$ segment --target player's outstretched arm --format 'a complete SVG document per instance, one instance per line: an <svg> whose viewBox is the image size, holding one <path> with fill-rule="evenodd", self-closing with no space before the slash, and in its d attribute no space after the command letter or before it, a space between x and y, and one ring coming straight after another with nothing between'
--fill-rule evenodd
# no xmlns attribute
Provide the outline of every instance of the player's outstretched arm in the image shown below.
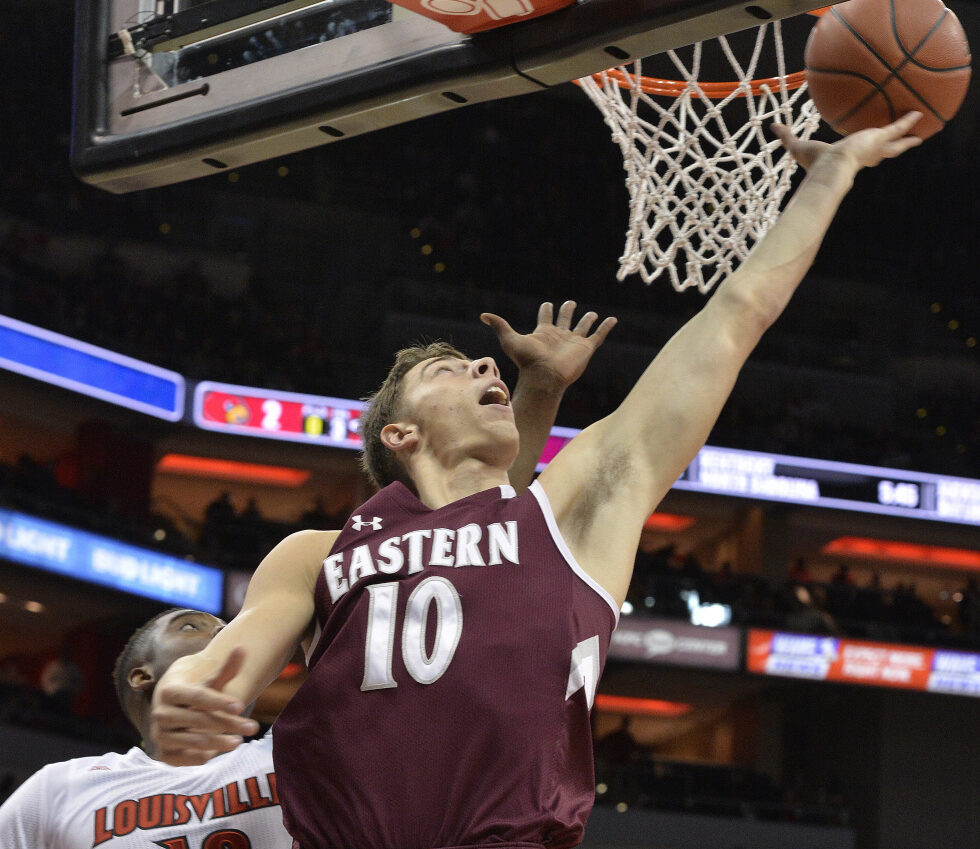
<svg viewBox="0 0 980 849"><path fill-rule="evenodd" d="M492 313L482 313L481 320L492 328L497 335L503 350L519 369L519 375L512 398L515 420L520 438L519 454L509 471L510 481L519 493L530 484L555 418L565 390L581 376L594 353L605 340L618 319L608 316L591 332L599 316L594 311L585 312L573 328L572 323L576 306L575 301L566 301L560 307L557 318L553 318L553 304L547 301L540 306L535 329L529 334L518 334L506 320Z"/></svg>
<svg viewBox="0 0 980 849"><path fill-rule="evenodd" d="M303 531L287 537L266 556L251 579L241 612L199 653L177 659L159 681L152 696L151 735L157 758L173 765L197 764L238 745L244 736L255 733L258 724L240 713L275 679L313 628L315 583L323 560L328 554L339 532Z"/></svg>
<svg viewBox="0 0 980 849"><path fill-rule="evenodd" d="M797 139L786 127L774 130L789 151L809 172L784 213L740 267L720 285L705 307L673 336L651 363L617 411L584 431L550 463L540 479L568 544L579 563L620 602L625 598L642 523L704 444L746 359L765 331L781 313L812 262L837 209L860 169L897 156L921 141L907 134L919 115L913 112L886 127L858 132L831 145Z"/></svg>

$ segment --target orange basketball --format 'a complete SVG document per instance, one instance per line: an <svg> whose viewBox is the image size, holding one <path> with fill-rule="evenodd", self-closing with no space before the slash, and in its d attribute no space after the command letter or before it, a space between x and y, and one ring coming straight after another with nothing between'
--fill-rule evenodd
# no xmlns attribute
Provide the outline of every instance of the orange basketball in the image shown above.
<svg viewBox="0 0 980 849"><path fill-rule="evenodd" d="M924 114L910 132L925 139L940 130L954 116L966 94L971 73L969 44L959 19L939 0L851 0L832 7L822 16L810 34L805 51L805 65L810 96L826 122L843 136L867 127L884 126L912 109Z"/></svg>

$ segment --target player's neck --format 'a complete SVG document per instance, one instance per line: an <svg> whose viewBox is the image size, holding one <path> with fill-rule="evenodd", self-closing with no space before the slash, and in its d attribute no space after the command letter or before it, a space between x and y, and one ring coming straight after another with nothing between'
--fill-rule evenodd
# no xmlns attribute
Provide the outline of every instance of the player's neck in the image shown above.
<svg viewBox="0 0 980 849"><path fill-rule="evenodd" d="M154 760L160 760L156 752L156 748L149 738L147 737L142 738L138 747L143 750L148 757Z"/></svg>
<svg viewBox="0 0 980 849"><path fill-rule="evenodd" d="M142 749L147 756L154 760L160 760L157 753L157 749L152 739L149 724L144 727L137 726L137 730L140 734L139 748Z"/></svg>
<svg viewBox="0 0 980 849"><path fill-rule="evenodd" d="M412 477L417 490L419 499L430 509L437 509L467 496L498 486L509 484L507 470L492 466L474 459L469 459L450 469L441 468L433 464L424 464L422 468L413 469Z"/></svg>

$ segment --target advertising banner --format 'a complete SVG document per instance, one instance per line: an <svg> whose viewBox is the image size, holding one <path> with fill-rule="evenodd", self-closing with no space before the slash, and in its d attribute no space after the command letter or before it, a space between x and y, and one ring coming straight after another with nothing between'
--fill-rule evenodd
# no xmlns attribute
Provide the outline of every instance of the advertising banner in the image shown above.
<svg viewBox="0 0 980 849"><path fill-rule="evenodd" d="M761 674L968 695L980 696L980 654L904 645L863 641L846 638L799 634L750 629L748 636L746 666L748 671Z"/></svg>
<svg viewBox="0 0 980 849"><path fill-rule="evenodd" d="M612 636L609 652L610 658L725 670L735 670L741 667L740 629L727 627L707 628L667 619L623 616Z"/></svg>
<svg viewBox="0 0 980 849"><path fill-rule="evenodd" d="M217 614L221 612L223 575L219 569L189 562L173 556L141 548L67 526L0 508L0 556L8 560L107 587L183 607L198 609Z"/></svg>

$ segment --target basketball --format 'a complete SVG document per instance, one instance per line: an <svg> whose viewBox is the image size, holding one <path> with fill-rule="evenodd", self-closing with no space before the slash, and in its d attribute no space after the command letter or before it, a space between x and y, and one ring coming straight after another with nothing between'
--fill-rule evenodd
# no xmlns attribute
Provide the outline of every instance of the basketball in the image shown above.
<svg viewBox="0 0 980 849"><path fill-rule="evenodd" d="M923 115L910 132L925 139L942 129L962 105L971 75L969 44L959 19L939 0L851 0L832 7L822 16L810 34L805 51L805 67L810 96L825 122L842 135L887 124L909 111L919 111Z"/></svg>

